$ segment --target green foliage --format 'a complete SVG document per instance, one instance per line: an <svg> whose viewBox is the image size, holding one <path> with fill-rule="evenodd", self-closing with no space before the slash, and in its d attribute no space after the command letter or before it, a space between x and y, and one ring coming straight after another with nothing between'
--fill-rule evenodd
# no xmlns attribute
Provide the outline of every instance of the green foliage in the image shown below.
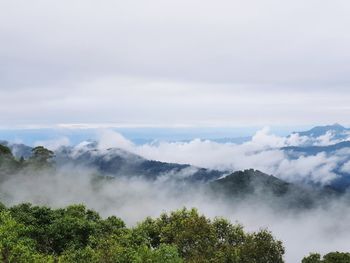
<svg viewBox="0 0 350 263"><path fill-rule="evenodd" d="M262 262L267 263L280 263L284 262L282 256L284 253L284 247L280 241L275 241L272 235L268 230L262 230L259 232L247 235L246 241L242 245L241 262L248 263L258 263Z"/></svg>
<svg viewBox="0 0 350 263"><path fill-rule="evenodd" d="M321 260L321 255L317 253L312 253L307 257L305 257L302 261L302 263L349 263L350 261L350 253L333 252L326 254Z"/></svg>
<svg viewBox="0 0 350 263"><path fill-rule="evenodd" d="M13 174L18 171L19 167L19 163L14 157L10 149L6 146L0 144L0 180L4 179L5 178L9 175Z"/></svg>
<svg viewBox="0 0 350 263"><path fill-rule="evenodd" d="M18 223L13 219L8 211L4 211L0 213L0 260L3 262L24 262L22 263L31 262L53 262L53 258L49 255L42 255L35 251L35 241L28 237L28 228L22 224Z"/></svg>
<svg viewBox="0 0 350 263"><path fill-rule="evenodd" d="M0 144L0 156L7 155L12 155L12 153L9 147L5 146Z"/></svg>
<svg viewBox="0 0 350 263"><path fill-rule="evenodd" d="M179 250L181 256L185 262L235 262L239 263L270 262L276 263L283 262L284 249L281 242L274 240L270 232L264 230L257 233L250 234L246 234L241 225L233 225L225 219L216 218L212 221L201 215L195 209L189 210L184 209L166 214L162 214L160 218L153 220L150 217L136 227L147 233L152 247L157 248L162 244L175 245Z"/></svg>
<svg viewBox="0 0 350 263"><path fill-rule="evenodd" d="M331 252L324 256L323 261L325 263L349 263L350 261L350 253L349 253Z"/></svg>
<svg viewBox="0 0 350 263"><path fill-rule="evenodd" d="M23 172L23 174L27 174L31 172L40 170L45 169L49 169L53 168L53 161L54 153L51 151L41 146L36 147L32 149L32 156L26 161L22 156L19 160L14 157L10 149L6 146L0 144L0 180L4 180L20 172Z"/></svg>
<svg viewBox="0 0 350 263"><path fill-rule="evenodd" d="M305 257L302 261L302 263L320 263L321 261L321 255L317 253L312 253L307 257Z"/></svg>
<svg viewBox="0 0 350 263"><path fill-rule="evenodd" d="M51 151L42 146L38 146L32 149L32 155L29 160L28 164L35 168L41 169L43 168L47 168L51 167L52 161L54 157L54 153Z"/></svg>
<svg viewBox="0 0 350 263"><path fill-rule="evenodd" d="M85 247L87 248L79 249L69 249L65 251L64 252L59 258L58 262L61 263L86 263L84 262L99 263L98 258L96 252L90 247Z"/></svg>
<svg viewBox="0 0 350 263"><path fill-rule="evenodd" d="M264 230L256 233L246 234L241 225L234 225L222 218L211 220L200 214L194 209L189 210L185 209L163 214L157 219L148 218L133 228L127 228L122 220L114 216L103 219L94 211L86 209L84 205L74 205L59 209L53 209L43 206L33 206L29 204L22 204L7 208L2 206L0 216L0 261L7 262L52 262L69 263L82 262L127 263L131 262L140 263L169 263L198 262L267 263L272 262L276 263L283 262L282 258L284 251L281 243L273 238L270 232Z"/></svg>
<svg viewBox="0 0 350 263"><path fill-rule="evenodd" d="M182 258L179 256L178 251L176 246L161 244L155 251L154 249L153 257L153 261L151 262L160 263L179 263L183 262Z"/></svg>

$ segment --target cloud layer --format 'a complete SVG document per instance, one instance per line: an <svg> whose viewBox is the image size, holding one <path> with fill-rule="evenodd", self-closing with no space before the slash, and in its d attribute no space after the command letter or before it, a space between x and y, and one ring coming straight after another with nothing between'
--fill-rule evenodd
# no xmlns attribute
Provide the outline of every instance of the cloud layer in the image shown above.
<svg viewBox="0 0 350 263"><path fill-rule="evenodd" d="M268 206L258 199L247 200L240 202L225 201L204 193L200 187L193 189L158 180L153 182L145 181L136 178L130 179L123 178L105 181L97 180L95 171L80 167L64 167L53 173L37 172L33 174L28 173L11 176L0 184L0 193L1 201L8 205L12 205L23 202L29 202L40 205L48 205L52 207L62 207L74 203L82 203L98 211L104 216L115 215L121 217L128 225L132 225L148 216L156 217L162 212L181 208L185 206L189 208L193 207L197 208L208 217L224 216L234 222L242 223L250 232L267 227L277 238L282 240L286 247L286 263L300 262L301 258L313 251L324 253L337 250L346 251L349 243L350 211L349 204L342 200L338 200L323 208L314 209L296 213L289 213L285 210L281 212Z"/></svg>
<svg viewBox="0 0 350 263"><path fill-rule="evenodd" d="M350 79L347 70L350 60L350 40L347 26L350 22L347 12L350 6L347 0L336 0L331 3L313 0L307 2L299 0L286 3L275 0L261 1L221 0L217 1L181 0L175 2L155 0L145 2L136 0L128 1L58 1L31 0L0 1L0 69L1 125L53 125L61 123L114 123L126 125L187 125L222 126L325 123L338 121L347 123Z"/></svg>
<svg viewBox="0 0 350 263"><path fill-rule="evenodd" d="M325 152L310 155L301 153L292 155L281 148L291 146L302 146L306 144L321 145L326 141L330 144L339 142L339 139L335 139L328 133L324 136L314 138L293 134L287 137L280 137L270 133L269 128L264 128L256 133L250 141L241 144L227 143L219 143L208 140L195 139L188 142L174 142L158 141L141 145L136 145L126 139L120 134L109 130L101 131L100 148L118 147L130 151L147 159L173 163L190 164L195 166L213 169L226 170L233 171L254 168L288 181L293 182L311 182L319 184L327 184L338 177L336 169L340 167L345 172L348 168L348 163L343 164L348 158L350 149L346 148L329 154ZM327 140L323 139L327 136Z"/></svg>

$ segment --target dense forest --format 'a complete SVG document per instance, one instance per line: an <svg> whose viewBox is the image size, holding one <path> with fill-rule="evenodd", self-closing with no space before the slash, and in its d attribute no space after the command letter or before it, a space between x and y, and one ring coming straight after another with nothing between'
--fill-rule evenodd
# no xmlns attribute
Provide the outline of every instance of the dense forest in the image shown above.
<svg viewBox="0 0 350 263"><path fill-rule="evenodd" d="M264 230L254 233L246 233L240 225L233 225L226 220L221 218L211 220L200 214L194 209L190 210L184 209L167 214L163 214L157 219L148 218L133 228L127 228L122 220L113 216L103 219L96 212L87 209L82 205L75 205L62 209L53 210L47 207L32 206L28 204L21 204L7 209L2 205L0 220L0 241L1 259L5 262L243 262L269 262L274 263L283 262L282 258L284 250L281 242L274 239L268 231Z"/></svg>
<svg viewBox="0 0 350 263"><path fill-rule="evenodd" d="M271 232L265 229L251 233L245 231L242 225L234 224L223 218L210 219L201 214L195 209L184 209L162 214L157 218L147 218L132 227L128 227L121 219L115 216L103 218L96 212L87 208L83 205L72 205L65 208L54 209L46 206L35 206L28 203L24 203L10 207L0 204L0 261L5 262L124 262L218 262L246 263L275 263L284 262L283 258L285 250L281 241L275 239ZM24 170L34 172L38 169L54 169L53 153L43 147L37 147L33 149L32 156L27 160L15 158L6 146L0 145L0 174L2 179L16 172ZM303 259L301 263L343 263L350 262L350 254L335 252L327 254L323 258L318 254L311 254Z"/></svg>

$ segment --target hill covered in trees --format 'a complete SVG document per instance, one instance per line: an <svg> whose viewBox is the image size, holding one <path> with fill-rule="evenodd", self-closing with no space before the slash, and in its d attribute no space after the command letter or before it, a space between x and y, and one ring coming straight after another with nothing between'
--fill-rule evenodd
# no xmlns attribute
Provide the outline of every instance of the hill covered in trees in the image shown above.
<svg viewBox="0 0 350 263"><path fill-rule="evenodd" d="M326 204L329 200L333 200L341 195L333 189L312 187L305 185L299 185L287 182L271 175L268 175L257 170L251 169L241 171L237 171L222 178L213 181L208 185L214 195L237 201L247 198L257 198L265 203L270 203L278 209L308 209Z"/></svg>

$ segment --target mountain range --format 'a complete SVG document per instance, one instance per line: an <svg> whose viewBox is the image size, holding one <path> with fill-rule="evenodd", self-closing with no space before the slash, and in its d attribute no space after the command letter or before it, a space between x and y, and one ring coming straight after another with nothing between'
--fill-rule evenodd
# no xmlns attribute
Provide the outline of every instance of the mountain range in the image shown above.
<svg viewBox="0 0 350 263"><path fill-rule="evenodd" d="M307 131L295 132L293 132L299 134L299 136L305 136L315 138L326 135L328 133L329 133L333 134L335 139L346 139L349 137L350 133L350 128L347 128L337 123L336 123L332 125L321 126L317 126Z"/></svg>
<svg viewBox="0 0 350 263"><path fill-rule="evenodd" d="M119 148L111 148L103 150L98 149L98 146L96 142L86 142L76 147L62 147L56 151L56 155L55 160L58 165L70 165L81 166L93 169L104 175L114 177L126 176L128 177L132 176L141 177L150 180L154 180L160 177L172 176L174 178L182 180L183 179L190 181L208 181L216 179L222 176L227 172L196 167L188 164L167 163L153 160L148 160L140 156Z"/></svg>
<svg viewBox="0 0 350 263"><path fill-rule="evenodd" d="M350 141L346 141L350 130L338 124L327 126L320 126L304 132L297 132L299 136L305 136L313 140L323 136L331 134L336 143L322 146L316 145L303 145L284 147L280 149L288 156L293 159L302 156L312 156L322 153L326 155L335 155L340 151L345 152L349 149L349 154L342 154L345 156L334 170L338 177L326 185L297 184L285 181L275 177L253 169L241 171L217 170L202 168L187 164L170 163L150 160L120 148L99 149L97 142L87 141L74 146L67 146L61 147L55 151L55 162L57 166L75 166L88 168L94 170L98 174L112 178L125 177L138 177L148 180L172 180L204 185L208 186L209 191L215 194L237 199L249 196L269 197L274 196L288 206L297 207L309 207L314 205L316 200L323 200L343 192L350 186L350 174L340 168L350 160ZM14 144L0 140L0 144L8 146L16 157L30 158L32 148L23 144Z"/></svg>

